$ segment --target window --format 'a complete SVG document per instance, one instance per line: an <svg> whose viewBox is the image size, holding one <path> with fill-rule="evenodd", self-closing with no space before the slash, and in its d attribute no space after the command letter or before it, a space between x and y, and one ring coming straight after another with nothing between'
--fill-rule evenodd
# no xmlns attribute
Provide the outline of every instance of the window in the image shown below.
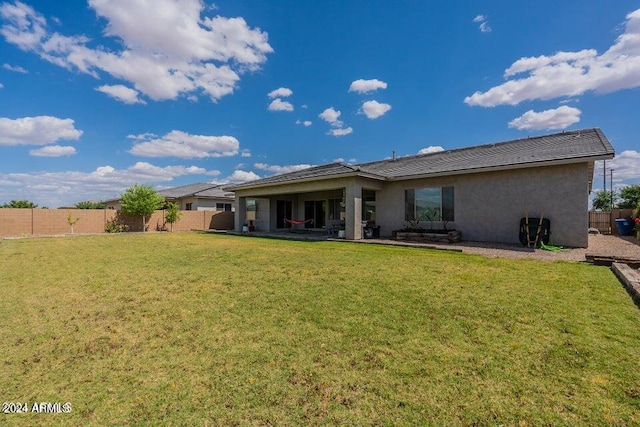
<svg viewBox="0 0 640 427"><path fill-rule="evenodd" d="M232 211L232 205L229 203L216 203L216 211L224 211L229 212L227 211Z"/></svg>
<svg viewBox="0 0 640 427"><path fill-rule="evenodd" d="M431 221L454 221L454 191L453 187L444 187L440 188L422 188L405 190L405 221L413 221L417 219Z"/></svg>
<svg viewBox="0 0 640 427"><path fill-rule="evenodd" d="M258 218L258 214L259 206L258 201L254 199L247 199L246 202L246 219L247 221L251 220L255 220Z"/></svg>
<svg viewBox="0 0 640 427"><path fill-rule="evenodd" d="M329 199L329 220L341 220L341 221L345 220L345 203L340 199Z"/></svg>
<svg viewBox="0 0 640 427"><path fill-rule="evenodd" d="M192 205L194 204L190 203L186 203L185 210L189 210L188 211L192 210Z"/></svg>
<svg viewBox="0 0 640 427"><path fill-rule="evenodd" d="M362 190L362 220L369 222L376 222L376 202L375 191L367 190Z"/></svg>

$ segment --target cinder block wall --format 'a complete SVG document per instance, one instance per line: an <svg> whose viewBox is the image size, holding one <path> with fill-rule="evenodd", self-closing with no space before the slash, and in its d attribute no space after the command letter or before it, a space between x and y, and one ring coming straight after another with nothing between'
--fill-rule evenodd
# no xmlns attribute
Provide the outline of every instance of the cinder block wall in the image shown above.
<svg viewBox="0 0 640 427"><path fill-rule="evenodd" d="M0 208L0 236L20 236L33 234L33 209L27 209Z"/></svg>
<svg viewBox="0 0 640 427"><path fill-rule="evenodd" d="M142 231L142 218L126 215L119 211L109 209L101 210L68 209L17 209L1 208L0 213L0 237L38 236L68 234L71 230L67 217L70 213L72 221L78 220L73 227L75 234L92 233L104 233L106 224L115 220L119 223L127 225L129 231ZM182 211L180 220L173 224L173 231L183 231L212 229L229 230L234 228L234 217L233 212L201 211ZM147 220L147 231L170 230L170 224L166 223L164 217L166 211L156 211Z"/></svg>
<svg viewBox="0 0 640 427"><path fill-rule="evenodd" d="M73 227L75 233L99 233L104 232L105 224L111 217L115 215L114 211L110 212L106 210L62 209L32 209L33 221L33 235L53 235L71 233L71 227L68 221L68 215L71 215L71 220L76 222ZM20 211L25 209L16 209Z"/></svg>

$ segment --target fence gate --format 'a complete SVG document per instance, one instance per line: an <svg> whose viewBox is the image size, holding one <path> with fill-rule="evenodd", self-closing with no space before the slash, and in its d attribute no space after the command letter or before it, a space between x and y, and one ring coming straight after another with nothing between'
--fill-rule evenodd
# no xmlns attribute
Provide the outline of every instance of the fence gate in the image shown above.
<svg viewBox="0 0 640 427"><path fill-rule="evenodd" d="M611 212L593 211L589 211L589 228L593 228L598 229L601 234L612 234L611 225Z"/></svg>

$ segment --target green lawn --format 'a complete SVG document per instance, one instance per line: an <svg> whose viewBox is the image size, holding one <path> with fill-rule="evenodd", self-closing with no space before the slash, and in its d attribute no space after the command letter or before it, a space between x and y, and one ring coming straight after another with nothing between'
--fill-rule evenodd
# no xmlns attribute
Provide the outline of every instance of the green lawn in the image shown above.
<svg viewBox="0 0 640 427"><path fill-rule="evenodd" d="M640 421L640 311L608 268L576 263L492 259L449 252L331 242L300 242L193 233L166 233L0 241L0 396L3 402L70 402L73 410L65 414L0 414L0 425L292 425L638 425Z"/></svg>

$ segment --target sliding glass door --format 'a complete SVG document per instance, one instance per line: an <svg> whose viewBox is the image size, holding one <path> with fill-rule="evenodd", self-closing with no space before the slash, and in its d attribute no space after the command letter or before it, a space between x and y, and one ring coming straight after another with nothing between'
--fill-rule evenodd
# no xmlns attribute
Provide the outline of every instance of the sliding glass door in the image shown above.
<svg viewBox="0 0 640 427"><path fill-rule="evenodd" d="M277 218L276 223L276 228L281 229L287 228L291 228L291 224L285 221L284 219L292 219L292 201L288 200L276 200L276 214Z"/></svg>
<svg viewBox="0 0 640 427"><path fill-rule="evenodd" d="M325 225L326 205L326 201L322 200L323 201L305 201L305 220L313 219L305 224L305 228L323 228Z"/></svg>

